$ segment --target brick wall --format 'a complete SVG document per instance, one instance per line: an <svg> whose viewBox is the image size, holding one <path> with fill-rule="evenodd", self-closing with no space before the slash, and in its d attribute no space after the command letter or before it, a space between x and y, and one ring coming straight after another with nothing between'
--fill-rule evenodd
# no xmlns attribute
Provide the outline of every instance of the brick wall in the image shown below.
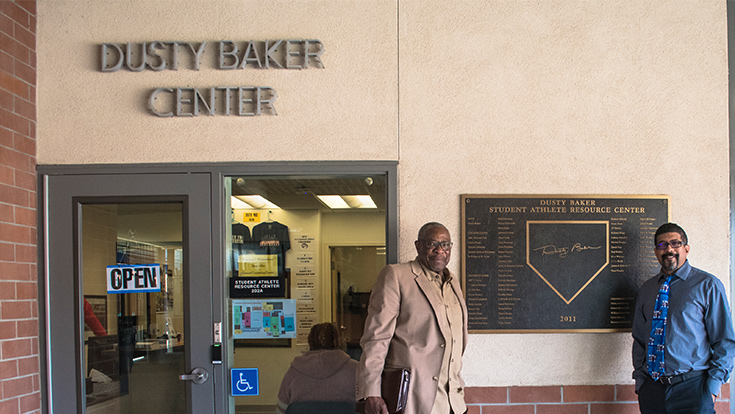
<svg viewBox="0 0 735 414"><path fill-rule="evenodd" d="M580 386L505 387L467 387L465 397L468 406L468 414L639 414L637 396L632 385L614 385ZM715 408L717 413L729 413L729 384L724 384L721 393L722 398L717 400Z"/></svg>
<svg viewBox="0 0 735 414"><path fill-rule="evenodd" d="M36 224L36 1L0 0L0 414L40 413L39 339L38 334Z"/></svg>

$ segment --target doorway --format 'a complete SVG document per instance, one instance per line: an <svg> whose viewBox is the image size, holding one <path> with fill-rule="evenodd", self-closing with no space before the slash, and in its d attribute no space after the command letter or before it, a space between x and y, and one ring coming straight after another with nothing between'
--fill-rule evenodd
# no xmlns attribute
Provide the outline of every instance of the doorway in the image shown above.
<svg viewBox="0 0 735 414"><path fill-rule="evenodd" d="M78 175L46 177L47 208L44 215L48 232L45 241L45 288L47 304L43 310L47 328L47 385L50 390L49 412L110 413L130 414L139 412L182 413L214 412L215 381L181 381L198 368L206 378L214 371L209 351L212 341L212 280L210 224L197 217L211 217L209 175L172 175Z"/></svg>
<svg viewBox="0 0 735 414"><path fill-rule="evenodd" d="M359 342L362 335L367 314L368 302L372 288L379 272L386 264L385 246L330 246L331 278L333 308L333 319L337 325L347 352L352 359L359 360L362 352Z"/></svg>

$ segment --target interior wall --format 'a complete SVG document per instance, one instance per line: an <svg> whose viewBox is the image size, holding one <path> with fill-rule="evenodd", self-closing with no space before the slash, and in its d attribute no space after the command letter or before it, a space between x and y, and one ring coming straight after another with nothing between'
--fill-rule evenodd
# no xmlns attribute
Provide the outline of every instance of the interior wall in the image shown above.
<svg viewBox="0 0 735 414"><path fill-rule="evenodd" d="M458 241L460 237L460 194L668 194L671 198L671 217L690 233L692 263L719 276L729 286L728 116L726 2L629 0L616 1L552 0L541 2L490 0L397 0L276 2L220 0L214 2L136 1L122 3L85 0L58 0L39 3L38 64L38 162L42 164L280 160L397 160L399 164L399 221L401 261L415 257L412 243L422 222L443 221ZM469 386L631 383L630 334L470 335L463 374ZM219 71L211 69L136 73L130 72L100 73L96 63L100 43L180 39L190 40L318 38L325 44L325 69ZM279 90L278 117L230 117L158 118L145 112L146 95L154 87L204 86L242 84L269 85ZM449 267L458 273L460 248ZM518 343L534 348L519 353Z"/></svg>

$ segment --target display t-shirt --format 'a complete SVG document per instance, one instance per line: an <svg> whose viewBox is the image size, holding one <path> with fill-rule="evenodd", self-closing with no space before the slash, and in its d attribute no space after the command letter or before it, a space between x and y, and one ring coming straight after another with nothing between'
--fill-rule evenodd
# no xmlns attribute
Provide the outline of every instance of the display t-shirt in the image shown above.
<svg viewBox="0 0 735 414"><path fill-rule="evenodd" d="M285 270L285 254L290 248L289 229L287 226L275 221L258 224L254 227L252 233L252 238L253 244L259 254L274 254L278 256L278 263L279 274L284 274Z"/></svg>
<svg viewBox="0 0 735 414"><path fill-rule="evenodd" d="M251 238L250 229L243 224L237 222L232 224L232 234L231 247L232 245L231 267L234 276L238 276L238 262L240 254L245 254L246 251L251 242Z"/></svg>

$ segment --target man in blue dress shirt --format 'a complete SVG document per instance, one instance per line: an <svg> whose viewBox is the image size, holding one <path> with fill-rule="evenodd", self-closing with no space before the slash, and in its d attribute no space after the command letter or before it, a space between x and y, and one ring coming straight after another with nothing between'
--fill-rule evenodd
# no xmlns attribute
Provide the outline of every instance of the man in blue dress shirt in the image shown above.
<svg viewBox="0 0 735 414"><path fill-rule="evenodd" d="M722 282L711 274L691 266L686 259L690 249L686 234L682 228L673 223L667 223L659 227L655 235L655 254L661 265L661 271L642 285L634 312L632 334L634 339L632 353L636 386L641 413L714 413L714 400L720 392L721 385L729 380L735 354L735 339L728 302ZM649 341L652 341L651 322L659 291L669 276L668 299L668 313L665 319L662 371L658 380L652 379L647 360L657 358L649 355ZM652 365L652 369L659 366L660 361Z"/></svg>

